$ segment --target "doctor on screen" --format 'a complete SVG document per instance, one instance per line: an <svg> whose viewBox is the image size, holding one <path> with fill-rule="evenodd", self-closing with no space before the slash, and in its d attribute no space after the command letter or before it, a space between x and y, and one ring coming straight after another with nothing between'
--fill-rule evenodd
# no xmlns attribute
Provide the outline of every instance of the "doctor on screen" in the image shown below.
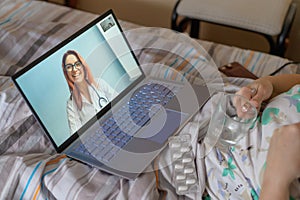
<svg viewBox="0 0 300 200"><path fill-rule="evenodd" d="M70 131L71 134L76 131L108 103L117 95L116 91L107 84L104 80L100 79L96 82L93 76L89 67L82 57L74 50L69 50L63 55L62 64L63 72L70 90L71 94L67 101L67 114Z"/></svg>

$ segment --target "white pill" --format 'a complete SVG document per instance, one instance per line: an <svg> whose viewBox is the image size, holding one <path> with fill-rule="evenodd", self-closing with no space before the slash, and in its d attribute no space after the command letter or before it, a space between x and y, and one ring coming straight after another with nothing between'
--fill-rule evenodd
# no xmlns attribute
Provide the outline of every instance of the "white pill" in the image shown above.
<svg viewBox="0 0 300 200"><path fill-rule="evenodd" d="M181 144L176 142L172 142L171 145L172 148L178 148L182 145Z"/></svg>
<svg viewBox="0 0 300 200"><path fill-rule="evenodd" d="M184 191L188 190L188 186L184 185L183 186L179 186L178 189L178 191Z"/></svg>
<svg viewBox="0 0 300 200"><path fill-rule="evenodd" d="M182 153L174 153L173 155L173 159L177 159L182 157Z"/></svg>
<svg viewBox="0 0 300 200"><path fill-rule="evenodd" d="M193 173L194 171L194 169L192 168L188 168L184 169L184 171L185 174Z"/></svg>
<svg viewBox="0 0 300 200"><path fill-rule="evenodd" d="M188 147L181 147L180 151L183 153L191 151L190 150L190 148Z"/></svg>
<svg viewBox="0 0 300 200"><path fill-rule="evenodd" d="M182 164L175 164L175 169L183 169L184 167L184 165Z"/></svg>
<svg viewBox="0 0 300 200"><path fill-rule="evenodd" d="M183 163L187 163L192 162L192 158L188 157L189 158L183 158L182 161Z"/></svg>
<svg viewBox="0 0 300 200"><path fill-rule="evenodd" d="M186 184L195 184L196 183L196 179L192 178L190 178L186 180Z"/></svg>
<svg viewBox="0 0 300 200"><path fill-rule="evenodd" d="M182 180L186 179L186 175L177 175L176 178L176 180Z"/></svg>

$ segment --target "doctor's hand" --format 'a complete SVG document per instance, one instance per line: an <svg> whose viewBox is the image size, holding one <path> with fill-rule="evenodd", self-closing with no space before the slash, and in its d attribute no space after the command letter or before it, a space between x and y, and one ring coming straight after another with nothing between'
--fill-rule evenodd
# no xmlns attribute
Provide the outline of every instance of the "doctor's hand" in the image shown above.
<svg viewBox="0 0 300 200"><path fill-rule="evenodd" d="M262 102L270 98L273 92L273 87L272 82L267 78L269 77L263 77L254 81L248 85L244 87L243 87L236 93L238 94L245 97L247 99L255 106L257 110L259 110L261 106Z"/></svg>

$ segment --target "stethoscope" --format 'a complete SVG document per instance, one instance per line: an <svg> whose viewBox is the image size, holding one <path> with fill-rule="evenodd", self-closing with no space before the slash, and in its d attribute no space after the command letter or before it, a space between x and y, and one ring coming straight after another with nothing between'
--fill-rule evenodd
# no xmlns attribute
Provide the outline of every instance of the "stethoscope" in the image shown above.
<svg viewBox="0 0 300 200"><path fill-rule="evenodd" d="M107 98L105 97L101 97L98 92L94 87L92 84L91 86L97 95L98 97L98 103L101 110L108 102L109 102Z"/></svg>

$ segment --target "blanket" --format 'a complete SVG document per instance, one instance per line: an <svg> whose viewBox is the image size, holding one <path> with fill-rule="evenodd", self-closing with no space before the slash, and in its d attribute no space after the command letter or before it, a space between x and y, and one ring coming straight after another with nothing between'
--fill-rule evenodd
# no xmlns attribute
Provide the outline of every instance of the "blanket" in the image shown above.
<svg viewBox="0 0 300 200"><path fill-rule="evenodd" d="M93 14L45 2L26 0L5 0L0 3L0 114L0 174L0 199L201 199L207 192L212 199L252 199L258 198L265 157L268 147L268 139L271 135L274 128L285 123L289 123L299 120L299 115L295 109L299 107L297 96L298 87L293 88L283 99L287 106L281 107L271 106L262 119L268 124L260 124L227 155L215 149L206 157L201 156L205 149L202 142L206 133L211 114L211 109L214 105L213 98L203 107L183 129L179 134L188 133L192 135L192 144L197 170L199 189L196 193L192 193L181 196L176 193L172 176L173 171L170 162L170 153L167 147L136 180L127 180L111 175L61 154L56 153L50 142L11 80L12 75L53 47L89 22L98 16ZM258 76L268 75L289 60L263 53L190 38L184 34L180 34L168 29L144 27L120 20L121 25L136 56L146 74L170 80L188 81L195 84L207 84L213 97L213 92L222 91L233 92L252 80L237 78L228 78L218 72L217 67L234 61L239 62L252 72ZM296 66L292 64L278 73L296 73ZM299 197L299 190L294 188L293 197ZM292 109L295 114L287 115Z"/></svg>

